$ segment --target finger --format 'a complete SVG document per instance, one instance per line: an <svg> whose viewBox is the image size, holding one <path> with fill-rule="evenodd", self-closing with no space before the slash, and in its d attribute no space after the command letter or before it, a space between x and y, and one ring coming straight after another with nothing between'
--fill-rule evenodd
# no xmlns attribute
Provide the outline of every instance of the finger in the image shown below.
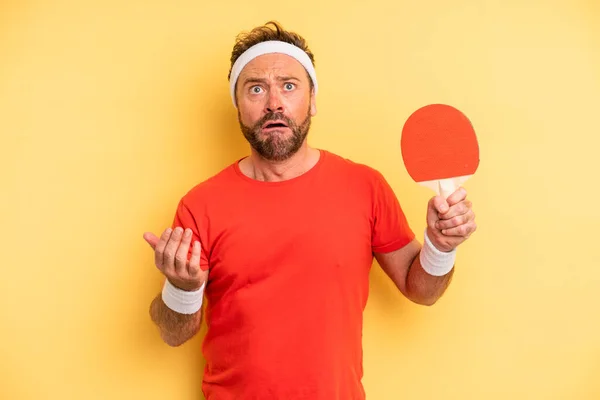
<svg viewBox="0 0 600 400"><path fill-rule="evenodd" d="M172 234L172 228L167 228L163 233L155 248L155 263L159 270L164 271L164 251L167 244Z"/></svg>
<svg viewBox="0 0 600 400"><path fill-rule="evenodd" d="M165 248L163 258L163 263L165 271L173 274L175 267L175 256L180 243L183 230L181 227L176 227L173 232Z"/></svg>
<svg viewBox="0 0 600 400"><path fill-rule="evenodd" d="M427 212L426 216L427 226L432 229L436 229L435 226L436 222L439 220L438 213L434 205L434 202L435 198L431 198L428 203Z"/></svg>
<svg viewBox="0 0 600 400"><path fill-rule="evenodd" d="M157 236L150 232L145 232L143 235L143 237L148 244L153 248L151 249L155 249L157 244L160 239Z"/></svg>
<svg viewBox="0 0 600 400"><path fill-rule="evenodd" d="M449 206L452 206L466 199L467 194L466 189L462 188L464 187L460 187L450 195L446 200L447 201Z"/></svg>
<svg viewBox="0 0 600 400"><path fill-rule="evenodd" d="M437 221L435 227L440 230L448 229L460 226L466 224L470 221L474 219L474 214L471 210L470 212L447 219Z"/></svg>
<svg viewBox="0 0 600 400"><path fill-rule="evenodd" d="M450 207L450 209L444 214L438 214L439 219L449 219L459 215L462 215L467 213L471 210L472 204L469 200L465 200Z"/></svg>
<svg viewBox="0 0 600 400"><path fill-rule="evenodd" d="M449 211L449 205L444 197L440 196L436 196L431 199L431 204L433 208L433 209L439 213L444 214Z"/></svg>
<svg viewBox="0 0 600 400"><path fill-rule="evenodd" d="M192 237L192 233L191 229L187 228L183 233L182 240L176 252L175 261L175 272L180 276L182 272L186 272L186 268L187 260L189 252L189 248L191 241Z"/></svg>
<svg viewBox="0 0 600 400"><path fill-rule="evenodd" d="M476 229L476 225L474 221L470 221L468 223L457 226L453 228L445 229L442 230L442 234L448 236L465 237L469 237Z"/></svg>
<svg viewBox="0 0 600 400"><path fill-rule="evenodd" d="M199 241L194 241L192 252L190 259L188 271L190 277L194 278L197 277L200 271L201 248L201 245Z"/></svg>

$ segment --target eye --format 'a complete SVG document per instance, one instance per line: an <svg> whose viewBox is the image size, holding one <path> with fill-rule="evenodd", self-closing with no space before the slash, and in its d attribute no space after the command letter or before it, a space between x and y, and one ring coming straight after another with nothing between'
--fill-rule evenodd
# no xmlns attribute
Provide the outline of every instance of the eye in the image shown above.
<svg viewBox="0 0 600 400"><path fill-rule="evenodd" d="M284 86L285 90L294 90L292 89L296 86L292 83L288 83L290 82L287 83L286 82Z"/></svg>
<svg viewBox="0 0 600 400"><path fill-rule="evenodd" d="M251 93L256 94L260 94L262 90L263 89L259 86L255 86L251 87Z"/></svg>

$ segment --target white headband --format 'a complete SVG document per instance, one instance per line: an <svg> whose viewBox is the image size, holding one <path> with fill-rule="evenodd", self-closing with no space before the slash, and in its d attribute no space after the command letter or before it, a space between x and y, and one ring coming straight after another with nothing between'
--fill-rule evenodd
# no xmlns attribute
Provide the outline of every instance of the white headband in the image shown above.
<svg viewBox="0 0 600 400"><path fill-rule="evenodd" d="M280 53L288 55L294 58L302 64L313 81L315 95L318 89L316 74L314 67L307 53L298 47L289 43L280 41L266 41L257 44L249 48L237 59L232 68L230 79L230 93L233 101L234 107L236 107L235 92L236 83L240 73L246 65L255 58L261 55L272 53Z"/></svg>

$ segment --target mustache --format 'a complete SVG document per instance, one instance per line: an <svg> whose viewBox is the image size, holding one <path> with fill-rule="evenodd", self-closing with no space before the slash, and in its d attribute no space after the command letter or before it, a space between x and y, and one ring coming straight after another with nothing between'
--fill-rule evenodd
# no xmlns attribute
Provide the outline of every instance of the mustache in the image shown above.
<svg viewBox="0 0 600 400"><path fill-rule="evenodd" d="M295 126L295 124L292 120L281 113L276 113L270 112L261 118L255 125L256 127L260 127L268 121L275 120L282 120L286 122L287 126L291 128Z"/></svg>

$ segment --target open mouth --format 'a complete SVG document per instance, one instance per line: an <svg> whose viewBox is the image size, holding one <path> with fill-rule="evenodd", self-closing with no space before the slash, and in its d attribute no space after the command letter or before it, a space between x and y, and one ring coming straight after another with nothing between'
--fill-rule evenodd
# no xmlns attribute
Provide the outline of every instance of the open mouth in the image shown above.
<svg viewBox="0 0 600 400"><path fill-rule="evenodd" d="M263 125L263 129L286 128L289 127L284 122L280 121L270 121L272 122L268 122Z"/></svg>

